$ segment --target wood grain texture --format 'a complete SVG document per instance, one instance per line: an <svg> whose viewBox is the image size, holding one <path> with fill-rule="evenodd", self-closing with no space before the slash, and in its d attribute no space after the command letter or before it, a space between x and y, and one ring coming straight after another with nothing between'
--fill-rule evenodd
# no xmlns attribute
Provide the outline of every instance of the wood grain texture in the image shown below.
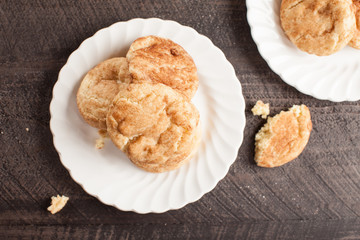
<svg viewBox="0 0 360 240"><path fill-rule="evenodd" d="M330 235L334 239L359 239L360 235L357 230L360 223L358 220L346 221L341 221L336 221L314 222L310 221L276 222L259 222L239 223L215 225L203 224L190 225L184 224L169 224L165 223L161 224L148 224L140 226L107 225L105 224L93 226L86 225L58 226L57 227L45 225L12 226L8 227L0 226L0 238L13 239L17 239L21 231L23 239L117 239L136 240L159 239L176 239L180 240L189 239L206 239L210 240L229 239L247 239L278 240L297 239L322 240L328 240Z"/></svg>
<svg viewBox="0 0 360 240"><path fill-rule="evenodd" d="M271 70L260 56L252 39L246 17L245 1L198 1L194 0L154 1L127 0L121 1L90 0L86 1L55 0L19 1L1 0L0 5L0 220L0 239L36 238L41 239L150 239L146 237L171 239L360 239L360 134L358 130L360 123L360 102L335 103L318 100L300 93L286 84ZM58 73L70 54L80 43L98 30L115 22L128 20L137 17L145 18L154 17L173 20L191 27L210 38L225 54L234 67L238 78L242 85L246 104L246 115L247 121L244 139L236 160L226 177L213 190L198 201L179 210L158 214L139 215L131 212L123 212L105 205L86 193L72 179L61 163L52 142L52 137L49 127L49 105ZM312 113L313 129L308 146L298 159L282 167L274 169L265 169L257 167L254 162L254 136L264 123L263 119L252 115L250 110L258 99L270 103L272 115L295 104L306 104ZM51 196L59 193L71 196L68 205L58 215L51 215L46 210Z"/></svg>

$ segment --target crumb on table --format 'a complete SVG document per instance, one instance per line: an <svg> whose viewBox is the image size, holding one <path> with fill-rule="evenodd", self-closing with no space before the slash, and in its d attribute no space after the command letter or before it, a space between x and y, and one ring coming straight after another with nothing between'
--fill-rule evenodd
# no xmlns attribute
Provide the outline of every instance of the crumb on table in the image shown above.
<svg viewBox="0 0 360 240"><path fill-rule="evenodd" d="M63 195L62 196L58 195L56 197L54 196L51 197L51 206L48 207L47 210L54 214L60 211L66 204L69 199L70 198Z"/></svg>
<svg viewBox="0 0 360 240"><path fill-rule="evenodd" d="M269 103L265 104L260 100L258 100L255 105L251 110L254 116L255 115L260 116L264 119L268 116L270 112Z"/></svg>

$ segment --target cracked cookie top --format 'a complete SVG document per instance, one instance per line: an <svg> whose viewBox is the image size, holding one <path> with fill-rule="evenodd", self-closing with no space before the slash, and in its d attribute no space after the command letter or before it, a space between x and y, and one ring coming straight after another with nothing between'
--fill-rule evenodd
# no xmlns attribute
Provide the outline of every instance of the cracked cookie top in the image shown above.
<svg viewBox="0 0 360 240"><path fill-rule="evenodd" d="M139 167L147 171L154 172L162 172L172 170L178 168L190 158L195 151L200 138L199 113L195 106L182 95L171 88L165 85L158 83L143 83L141 84L122 84L118 93L114 99L107 116L107 130L110 137L116 146L126 153L132 162Z"/></svg>
<svg viewBox="0 0 360 240"><path fill-rule="evenodd" d="M83 79L77 93L77 103L80 114L89 125L101 129L106 129L106 116L111 102L118 92L118 83L130 83L131 79L126 58L121 57L119 58L112 58L100 63L88 72Z"/></svg>
<svg viewBox="0 0 360 240"><path fill-rule="evenodd" d="M348 44L353 37L356 26L356 23L351 0L283 0L281 5L280 14L281 25L285 33L288 37L299 49L308 53L320 56L329 55L338 51Z"/></svg>
<svg viewBox="0 0 360 240"><path fill-rule="evenodd" d="M168 39L155 36L140 37L132 43L126 56L129 63L129 69L134 83L147 82L153 82L162 83L185 95L189 101L194 96L199 84L196 66L191 56L179 45Z"/></svg>

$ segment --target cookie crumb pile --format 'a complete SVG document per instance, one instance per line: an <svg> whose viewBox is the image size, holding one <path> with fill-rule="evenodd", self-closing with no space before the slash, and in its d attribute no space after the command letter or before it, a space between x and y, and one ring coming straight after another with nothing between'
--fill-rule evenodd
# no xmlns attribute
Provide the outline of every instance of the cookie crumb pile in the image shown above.
<svg viewBox="0 0 360 240"><path fill-rule="evenodd" d="M168 39L152 36L138 38L132 43L125 58L114 58L106 60L89 71L82 81L77 94L77 102L79 111L84 119L88 124L106 132L116 146L127 155L132 162L141 169L152 172L162 172L177 169L191 158L197 150L201 137L199 112L191 102L199 85L196 66L190 55L179 45ZM104 145L104 134L97 140L96 148L101 149Z"/></svg>

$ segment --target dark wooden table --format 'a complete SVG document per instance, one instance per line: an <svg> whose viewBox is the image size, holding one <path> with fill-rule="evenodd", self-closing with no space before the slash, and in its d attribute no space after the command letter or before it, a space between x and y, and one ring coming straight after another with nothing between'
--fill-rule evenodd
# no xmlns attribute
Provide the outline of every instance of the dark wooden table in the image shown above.
<svg viewBox="0 0 360 240"><path fill-rule="evenodd" d="M128 0L120 1L89 0L85 1L55 0L14 1L0 0L0 231L0 239L36 238L47 239L227 239L360 239L360 102L333 103L328 101L321 101L301 93L286 84L271 70L260 56L252 39L246 17L245 0L231 1L222 0L212 1L180 0L168 1ZM242 85L246 104L246 115L247 121L243 143L239 150L238 157L225 178L219 182L215 189L196 202L179 209L160 214L141 215L131 212L124 212L103 204L88 194L72 180L68 172L61 164L57 153L53 146L52 137L49 127L49 106L52 96L52 89L57 79L58 73L72 51L76 49L83 40L91 36L98 30L115 22L128 20L137 17L170 19L192 27L212 40L225 54L234 67L238 78ZM306 104L312 112L313 129L308 146L298 159L282 167L271 169L258 168L254 163L254 136L264 122L261 118L252 116L250 109L259 98L270 103L272 115L295 104ZM53 215L46 211L51 196L59 193L69 195L70 202L60 213Z"/></svg>

